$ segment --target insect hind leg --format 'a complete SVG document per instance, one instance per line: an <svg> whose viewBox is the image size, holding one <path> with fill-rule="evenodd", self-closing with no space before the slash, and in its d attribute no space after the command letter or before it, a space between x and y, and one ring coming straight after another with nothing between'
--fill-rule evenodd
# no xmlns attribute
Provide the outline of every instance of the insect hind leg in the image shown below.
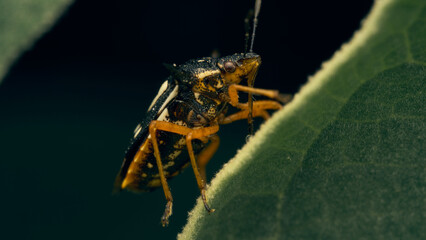
<svg viewBox="0 0 426 240"><path fill-rule="evenodd" d="M196 139L200 139L207 136L211 135L217 132L219 128L217 124L216 126L209 127L197 129L195 129L186 135L186 143L191 162L192 167L197 181L198 186L200 190L205 209L210 213L216 211L208 206L205 190L206 186L205 181L205 176L204 176L204 180L198 169L194 154L193 148L192 145L192 140ZM212 155L212 153L211 153L207 155ZM204 171L204 175L205 175L205 170L202 171ZM205 168L205 165L202 167Z"/></svg>
<svg viewBox="0 0 426 240"><path fill-rule="evenodd" d="M205 193L205 182L201 176L197 166L192 145L192 140L197 139L203 140L207 137L216 133L219 129L219 125L214 125L214 126L195 129L190 128L172 123L168 122L160 121L152 121L149 126L149 131L154 150L154 153L158 167L161 182L167 202L165 211L162 217L162 222L163 226L168 225L168 219L172 213L172 205L173 199L165 177L162 164L156 135L158 131L164 131L178 134L186 136L186 143L191 162L191 163L204 204L205 207L208 212L213 212L214 210L209 207L207 203L207 199Z"/></svg>
<svg viewBox="0 0 426 240"><path fill-rule="evenodd" d="M219 146L220 142L220 137L215 134L209 138L210 142L211 143L196 156L197 161L197 165L199 169L200 173L201 176L205 183L207 181L206 174L206 166L217 150Z"/></svg>
<svg viewBox="0 0 426 240"><path fill-rule="evenodd" d="M159 130L157 126L157 121L153 121L149 126L149 131L151 138L152 143L154 150L154 154L158 168L161 182L167 202L165 210L161 220L163 227L169 224L168 218L172 215L172 210L173 200L171 192L166 180L164 173L160 154L158 145L157 136L157 131Z"/></svg>

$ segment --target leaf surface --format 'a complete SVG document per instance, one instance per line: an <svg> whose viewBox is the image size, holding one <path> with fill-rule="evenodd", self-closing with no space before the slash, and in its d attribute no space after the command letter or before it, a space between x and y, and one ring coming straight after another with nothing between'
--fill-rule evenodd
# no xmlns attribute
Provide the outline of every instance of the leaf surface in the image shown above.
<svg viewBox="0 0 426 240"><path fill-rule="evenodd" d="M50 28L63 12L70 4L73 0L2 0L0 3L0 82L7 72L9 68L13 63L23 52L31 47L38 38Z"/></svg>

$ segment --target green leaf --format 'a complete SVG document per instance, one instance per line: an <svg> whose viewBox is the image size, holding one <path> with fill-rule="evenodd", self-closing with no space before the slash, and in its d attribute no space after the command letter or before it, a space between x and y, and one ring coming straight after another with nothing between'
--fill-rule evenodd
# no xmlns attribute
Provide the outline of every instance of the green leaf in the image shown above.
<svg viewBox="0 0 426 240"><path fill-rule="evenodd" d="M12 63L26 50L30 48L39 37L51 27L58 18L70 4L73 0L1 0L0 3L0 82L7 72Z"/></svg>
<svg viewBox="0 0 426 240"><path fill-rule="evenodd" d="M217 210L212 214L207 214L200 199L190 214L188 222L178 239L367 239L426 239L426 155L425 151L426 81L426 1L421 0L377 1L362 27L348 44L344 45L300 91L292 102L270 119L239 153L214 178L207 192L209 204Z"/></svg>

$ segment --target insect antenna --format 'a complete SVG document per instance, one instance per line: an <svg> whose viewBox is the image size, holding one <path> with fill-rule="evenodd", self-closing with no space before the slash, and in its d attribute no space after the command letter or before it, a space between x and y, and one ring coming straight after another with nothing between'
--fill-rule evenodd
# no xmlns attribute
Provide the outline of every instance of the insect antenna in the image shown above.
<svg viewBox="0 0 426 240"><path fill-rule="evenodd" d="M250 51L248 52L252 53L253 52L253 48L255 33L258 22L258 16L260 11L261 1L262 0L256 0L254 9L253 28L251 39ZM248 93L248 107L249 111L248 118L248 127L249 135L253 135L253 97L252 93ZM248 87L249 87L253 88L254 84L254 81L256 76L255 76L249 81L248 82Z"/></svg>
<svg viewBox="0 0 426 240"><path fill-rule="evenodd" d="M251 39L250 52L253 52L253 48L255 33L257 27L258 21L258 17L260 10L261 4L261 0L256 0L255 5L254 12L253 25L253 29Z"/></svg>
<svg viewBox="0 0 426 240"><path fill-rule="evenodd" d="M250 19L253 17L254 13L253 9L250 9L247 14L246 18L244 19L245 31L245 41L244 54L246 54L248 50L248 46L250 37L250 32L251 28L250 23Z"/></svg>

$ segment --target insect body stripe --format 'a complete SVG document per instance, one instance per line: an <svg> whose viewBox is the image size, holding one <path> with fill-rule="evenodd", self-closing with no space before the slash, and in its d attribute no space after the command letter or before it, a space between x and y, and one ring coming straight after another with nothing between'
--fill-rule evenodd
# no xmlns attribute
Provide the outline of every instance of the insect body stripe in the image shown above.
<svg viewBox="0 0 426 240"><path fill-rule="evenodd" d="M158 93L150 105L148 109L148 111L151 110L151 109L154 105L158 99L166 90L168 86L168 81L166 80L161 86L158 92Z"/></svg>
<svg viewBox="0 0 426 240"><path fill-rule="evenodd" d="M169 95L160 108L158 112L159 113L161 113L165 107L166 107L169 102L177 96L179 89L178 85L176 85L172 92Z"/></svg>
<svg viewBox="0 0 426 240"><path fill-rule="evenodd" d="M168 116L169 118L169 113L167 108L165 109L164 109L158 117L157 120L160 121L167 121Z"/></svg>
<svg viewBox="0 0 426 240"><path fill-rule="evenodd" d="M134 131L134 138L136 138L136 137L140 132L142 129L142 128L141 124L138 124Z"/></svg>
<svg viewBox="0 0 426 240"><path fill-rule="evenodd" d="M220 74L220 70L212 70L208 71L203 71L197 74L196 76L198 79L202 79L206 77L207 76L211 76L216 74Z"/></svg>

